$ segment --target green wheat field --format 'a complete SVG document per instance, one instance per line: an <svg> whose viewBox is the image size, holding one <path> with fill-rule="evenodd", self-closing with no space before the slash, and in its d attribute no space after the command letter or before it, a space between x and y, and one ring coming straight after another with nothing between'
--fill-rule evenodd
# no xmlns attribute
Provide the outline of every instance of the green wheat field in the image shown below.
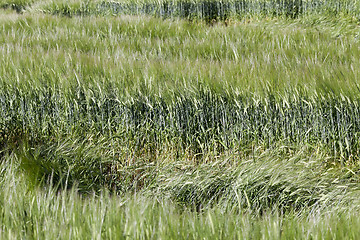
<svg viewBox="0 0 360 240"><path fill-rule="evenodd" d="M0 0L0 239L328 239L359 239L360 232L360 1L354 0L125 0L121 1L77 0Z"/></svg>

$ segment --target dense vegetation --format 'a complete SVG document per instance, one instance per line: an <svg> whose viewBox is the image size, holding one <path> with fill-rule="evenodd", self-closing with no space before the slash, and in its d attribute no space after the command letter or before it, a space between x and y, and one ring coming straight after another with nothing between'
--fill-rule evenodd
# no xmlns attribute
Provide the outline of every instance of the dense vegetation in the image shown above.
<svg viewBox="0 0 360 240"><path fill-rule="evenodd" d="M359 7L357 1L284 0L254 1L52 1L0 0L0 27L0 161L0 238L60 239L77 238L193 239L232 238L270 238L355 239L359 234L360 187L359 183L360 117Z"/></svg>

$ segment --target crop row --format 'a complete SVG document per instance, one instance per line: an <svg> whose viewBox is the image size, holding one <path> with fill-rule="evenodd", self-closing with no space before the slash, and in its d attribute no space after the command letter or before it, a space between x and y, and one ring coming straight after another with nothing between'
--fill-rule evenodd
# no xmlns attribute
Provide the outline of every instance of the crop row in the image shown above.
<svg viewBox="0 0 360 240"><path fill-rule="evenodd" d="M132 141L138 148L146 148L150 146L156 149L166 143L177 144L177 149L190 150L196 154L201 154L211 151L221 152L227 149L255 143L271 147L275 142L320 144L330 150L338 156L347 157L354 157L359 150L360 116L360 102L342 97L314 97L294 96L276 100L274 96L270 94L266 97L242 96L231 94L225 94L205 89L189 94L175 94L170 98L166 98L138 94L125 100L114 89L109 88L108 92L96 90L78 88L65 94L48 87L26 92L22 92L16 89L2 88L0 95L0 133L2 145L8 145L26 139L34 142L44 139L49 139L58 134L66 134L74 131L99 133L105 135L117 136L127 141Z"/></svg>
<svg viewBox="0 0 360 240"><path fill-rule="evenodd" d="M231 19L237 19L247 17L276 17L283 16L291 18L296 18L303 15L314 14L328 14L332 15L345 14L349 14L358 17L360 13L359 5L357 1L341 0L343 1L329 0L227 0L223 1L211 0L162 0L158 1L144 0L112 1L84 1L78 0L68 1L56 0L58 1L45 2L29 0L4 0L0 2L0 7L6 8L10 7L20 12L25 10L34 5L33 9L54 14L58 14L67 16L82 15L100 15L104 14L119 15L127 14L134 15L141 15L143 14L167 18L172 17L178 17L190 19L201 19L208 22Z"/></svg>
<svg viewBox="0 0 360 240"><path fill-rule="evenodd" d="M223 1L209 0L190 1L186 0L177 0L173 1L161 1L155 2L151 1L111 2L103 2L98 6L100 12L104 12L108 11L114 14L147 14L164 17L179 17L191 19L203 19L207 21L221 20L225 20L229 18L239 18L255 16L263 16L276 17L283 16L292 18L296 18L304 14L317 13L324 13L337 14L341 12L346 13L358 13L358 8L355 2L351 1L332 1L314 0L310 1L302 0L227 0Z"/></svg>

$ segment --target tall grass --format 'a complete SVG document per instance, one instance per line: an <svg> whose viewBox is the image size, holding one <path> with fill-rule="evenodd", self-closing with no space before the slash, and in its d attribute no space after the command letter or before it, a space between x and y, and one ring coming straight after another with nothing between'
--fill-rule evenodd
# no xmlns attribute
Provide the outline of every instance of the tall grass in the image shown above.
<svg viewBox="0 0 360 240"><path fill-rule="evenodd" d="M310 94L315 92L326 93L333 90L336 94L356 95L359 64L356 57L359 52L356 21L349 19L314 19L286 22L263 21L246 24L237 24L228 28L217 27L208 28L201 24L191 25L185 22L168 20L164 22L158 19L147 19L148 25L142 25L143 18L133 17L111 18L82 18L68 19L45 16L30 17L25 16L14 22L2 20L1 51L1 79L4 83L37 86L43 82L59 83L59 87L71 85L90 86L113 84L125 95L132 95L137 92L147 92L165 96L174 89L195 88L202 84L218 89L224 86L225 91L232 88L237 92L246 94L252 92L262 95L268 91L283 94L295 88ZM30 27L35 22L38 27Z"/></svg>
<svg viewBox="0 0 360 240"><path fill-rule="evenodd" d="M36 1L30 0L1 0L0 3L0 8L10 8L14 10L18 13L20 13L30 6L31 6L32 3Z"/></svg>
<svg viewBox="0 0 360 240"><path fill-rule="evenodd" d="M35 2L18 16L6 9L0 17L0 141L0 238L131 238L140 239L157 238L170 239L193 238L312 238L316 239L353 238L358 235L359 187L359 96L358 25L354 15L309 15L296 19L252 19L234 23L228 27L197 22L139 16L96 16L85 6L98 7L97 2L55 2ZM52 16L47 12L67 16Z"/></svg>
<svg viewBox="0 0 360 240"><path fill-rule="evenodd" d="M25 0L17 1L5 0L0 3L0 7L11 7L19 12L24 10L33 4L32 9L65 16L88 15L120 15L127 14L136 15L143 14L167 18L171 18L178 17L193 20L204 20L209 23L220 21L227 21L231 19L238 19L260 17L275 17L296 18L308 15L318 14L334 16L343 15L349 15L359 18L359 4L357 1L343 0L338 1L334 0L228 0L224 1L208 0L191 1L187 0L163 0L159 1L141 0L113 1L101 1L97 0L89 1L74 0L70 1L55 0L51 1L31 1Z"/></svg>
<svg viewBox="0 0 360 240"><path fill-rule="evenodd" d="M358 178L348 169L328 170L320 166L324 156L315 154L311 156L307 150L288 155L286 148L279 148L279 150L267 152L255 152L253 158L239 159L235 156L229 156L214 162L197 167L178 162L173 164L165 163L157 168L158 174L154 183L137 190L136 194L112 195L105 191L87 195L79 194L75 186L68 190L45 186L39 187L28 181L29 175L21 166L21 160L18 154L7 155L1 166L0 220L2 224L0 234L2 239L27 238L55 238L64 239L73 238L78 239L86 237L97 239L105 238L109 239L130 238L140 239L157 238L176 239L218 238L222 239L235 238L259 238L274 239L294 237L319 239L352 238L359 233L358 208L359 195ZM68 179L82 176L69 173ZM118 182L124 185L128 182ZM65 151L59 147L60 152Z"/></svg>
<svg viewBox="0 0 360 240"><path fill-rule="evenodd" d="M174 95L171 102L162 98L140 95L125 101L118 100L121 96L113 95L105 90L76 90L71 94L66 94L49 88L35 89L27 93L22 93L17 90L6 88L0 94L2 108L1 113L1 145L14 144L24 141L34 144L41 144L52 139L56 141L57 137L74 133L81 134L90 132L104 136L121 138L130 146L138 151L150 151L161 149L164 144L169 145L173 144L180 153L189 151L199 156L209 153L217 154L227 150L255 144L270 147L279 142L290 144L310 144L319 145L341 159L357 160L359 148L358 135L360 131L358 101L344 97L339 99L335 97L309 97L295 96L278 100L272 95L262 99L255 96L251 97L246 97L239 95L221 95L208 90L201 90L197 93L192 94Z"/></svg>
<svg viewBox="0 0 360 240"><path fill-rule="evenodd" d="M179 153L190 152L200 158L209 153L217 154L231 149L257 145L271 146L275 143L320 145L339 159L352 161L357 158L359 148L358 75L359 63L356 58L358 52L357 27L351 20L330 24L321 31L306 28L314 23L293 21L290 25L277 25L270 22L261 22L248 25L237 25L230 28L204 28L203 24L193 25L186 23L151 19L145 27L141 18L80 18L70 19L45 16L30 17L25 15L14 22L3 20L1 74L2 87L0 91L1 111L1 139L3 148L26 141L36 145L49 141L56 141L64 135L89 133L120 138L138 152L145 151L155 151L171 144ZM37 28L30 27L36 22Z"/></svg>

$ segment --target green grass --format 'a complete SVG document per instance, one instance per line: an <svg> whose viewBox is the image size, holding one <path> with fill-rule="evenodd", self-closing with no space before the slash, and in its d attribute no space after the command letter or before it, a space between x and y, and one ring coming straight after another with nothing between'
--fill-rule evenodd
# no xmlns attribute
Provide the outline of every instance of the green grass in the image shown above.
<svg viewBox="0 0 360 240"><path fill-rule="evenodd" d="M38 0L1 0L0 7L5 8L12 8L18 12L31 11L39 11L68 17L90 15L122 15L126 14L135 15L150 15L165 18L183 18L194 21L201 20L211 24L218 21L223 21L228 22L235 19L272 17L291 18L300 18L304 16L315 15L339 16L340 15L353 16L357 18L360 16L358 1L346 0L243 0L228 0L224 1L206 0L198 0L194 1L184 0L163 0L159 1L147 0L106 1L94 0L73 0L69 1L59 0L46 1Z"/></svg>
<svg viewBox="0 0 360 240"><path fill-rule="evenodd" d="M359 194L358 177L349 169L325 169L320 162L327 159L320 155L312 155L305 149L291 156L284 147L276 151L255 153L252 158L241 158L231 156L197 167L181 162L170 163L166 160L157 169L156 183L138 190L134 194L113 195L106 191L96 194L78 194L76 186L68 190L59 190L47 184L41 187L35 187L28 180L28 175L19 164L19 155L13 154L5 157L6 162L1 165L0 219L2 226L0 234L2 239L29 238L56 238L65 239L72 238L117 239L121 238L142 239L154 238L179 239L218 238L222 239L237 238L256 238L277 239L281 238L344 239L355 239L359 232L358 226Z"/></svg>
<svg viewBox="0 0 360 240"><path fill-rule="evenodd" d="M351 19L306 19L299 21L257 21L241 24L235 24L227 28L220 26L209 28L201 24L189 24L188 22L147 18L147 25L142 24L143 18L136 17L104 18L79 18L71 19L43 16L27 17L26 15L14 23L9 21L3 23L4 33L1 37L1 42L5 47L1 50L4 57L2 61L2 81L13 83L18 81L20 85L29 83L37 85L40 79L51 79L52 83L70 84L83 86L94 85L99 82L109 82L121 86L123 93L130 93L149 90L156 95L165 95L172 90L202 84L218 87L225 86L225 90L243 93L253 92L259 94L269 91L284 94L296 88L310 93L324 91L326 95L330 91L349 93L357 92L358 63L355 57L358 51L357 23ZM20 54L26 54L32 58L20 58ZM24 80L19 82L15 77ZM30 27L35 23L38 27Z"/></svg>
<svg viewBox="0 0 360 240"><path fill-rule="evenodd" d="M135 15L144 14L167 18L179 17L191 20L204 20L209 23L220 21L225 21L250 17L274 17L297 18L305 16L317 14L332 16L344 15L359 16L359 4L357 1L343 0L338 1L336 0L234 0L218 1L208 0L186 1L181 0L163 1L141 0L111 1L89 0L91 1L77 0L68 1L58 0L49 1L33 0L22 0L18 1L4 0L0 2L2 7L11 7L14 9L22 11L30 9L43 11L53 14L58 14L69 17L79 15L117 15L128 14Z"/></svg>
<svg viewBox="0 0 360 240"><path fill-rule="evenodd" d="M316 239L355 239L359 232L359 132L359 34L357 8L346 11L358 3L324 1L296 17L265 14L255 14L216 23L201 17L197 20L182 19L176 14L165 19L153 13L137 16L138 12L104 12L98 1L35 1L18 3L1 1L0 28L0 157L0 239L51 239L55 238L132 239L244 239L252 238L277 239L301 238ZM139 9L147 4L138 2ZM258 11L254 4L251 10Z"/></svg>
<svg viewBox="0 0 360 240"><path fill-rule="evenodd" d="M147 18L147 25L143 25L143 18L134 17L80 18L71 19L39 15L32 17L25 15L14 22L3 19L4 33L0 41L3 45L0 75L3 86L0 94L2 103L1 134L2 146L23 141L33 144L55 141L63 135L90 133L123 139L131 149L153 151L169 147L180 153L189 151L200 156L211 152L218 154L225 150L255 144L269 146L277 142L321 145L337 157L347 160L357 159L359 130L358 111L358 56L357 26L352 20L340 19L338 23L329 19L315 25L308 19L301 21L261 21L248 24L239 23L227 28L222 26L208 27L203 24L190 24L184 21L163 20ZM326 24L322 30L315 29Z"/></svg>
<svg viewBox="0 0 360 240"><path fill-rule="evenodd" d="M30 6L34 1L32 0L1 0L0 3L0 8L7 9L5 8L9 8L14 10L18 13L20 13Z"/></svg>

